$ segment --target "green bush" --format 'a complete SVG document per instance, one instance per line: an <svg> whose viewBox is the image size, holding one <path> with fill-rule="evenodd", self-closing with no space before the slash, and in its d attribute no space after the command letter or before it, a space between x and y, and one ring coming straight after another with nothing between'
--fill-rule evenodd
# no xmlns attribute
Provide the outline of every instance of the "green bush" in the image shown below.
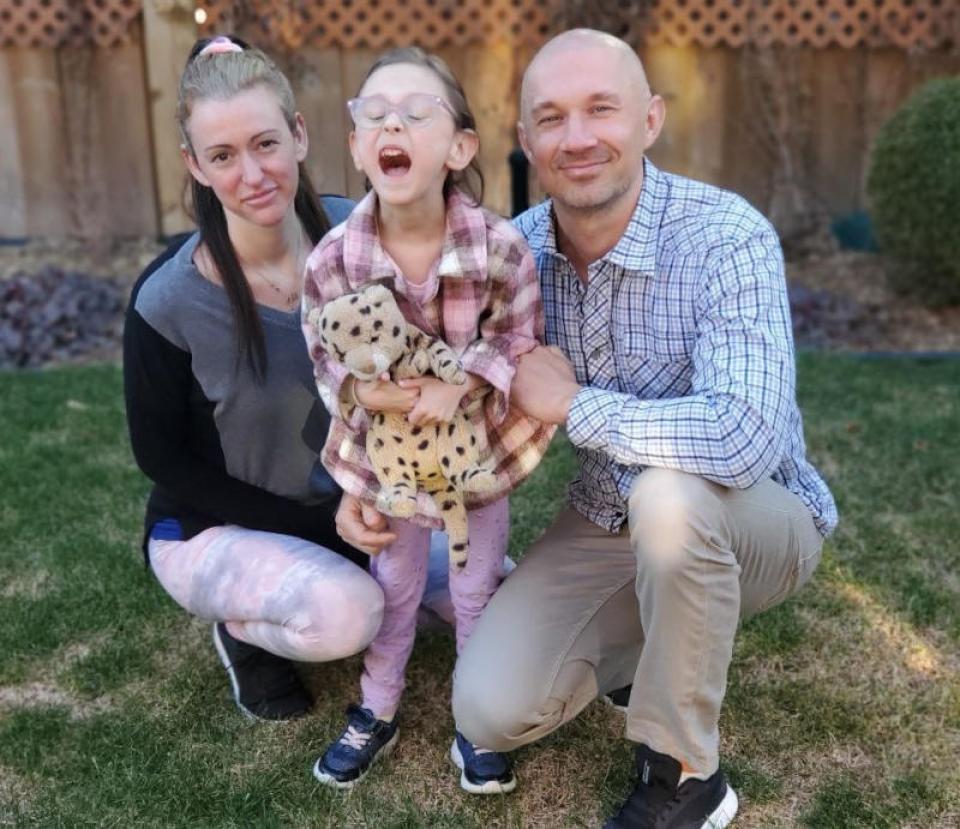
<svg viewBox="0 0 960 829"><path fill-rule="evenodd" d="M880 130L873 148L867 184L872 214L881 248L900 261L892 278L896 287L934 305L960 303L960 134L960 76L930 81L915 93Z"/></svg>

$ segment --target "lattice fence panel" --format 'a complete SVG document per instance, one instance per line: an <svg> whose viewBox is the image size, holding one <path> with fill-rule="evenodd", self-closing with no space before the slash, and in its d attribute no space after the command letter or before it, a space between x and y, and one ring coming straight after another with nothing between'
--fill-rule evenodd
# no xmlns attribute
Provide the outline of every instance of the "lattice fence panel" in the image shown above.
<svg viewBox="0 0 960 829"><path fill-rule="evenodd" d="M518 43L539 43L551 32L573 25L590 25L617 33L634 44L738 47L748 43L763 46L895 46L905 49L933 49L960 45L960 2L956 0L197 0L196 5L207 14L202 32L243 31L264 46L295 49L305 45L376 49L414 42L432 50L500 40ZM54 47L90 43L105 47L128 41L131 22L141 14L142 0L0 0L0 46ZM192 6L182 0L151 0L161 6Z"/></svg>
<svg viewBox="0 0 960 829"><path fill-rule="evenodd" d="M542 42L550 32L550 3L542 0L278 0L208 0L201 3L208 16L202 28L207 33L228 31L261 32L273 42L292 49L302 45L325 46L380 48L415 43L427 49L465 45L505 39L515 42Z"/></svg>
<svg viewBox="0 0 960 829"><path fill-rule="evenodd" d="M820 48L834 45L847 48L863 45L870 47L895 46L906 49L935 49L960 43L960 1L952 0L635 0L636 15L622 15L621 19L631 21L624 35L628 40L656 45L742 46L748 43L759 46L809 46Z"/></svg>
<svg viewBox="0 0 960 829"><path fill-rule="evenodd" d="M14 47L54 48L66 45L79 46L92 43L102 48L129 42L130 24L140 16L142 9L142 0L0 0L0 47Z"/></svg>
<svg viewBox="0 0 960 829"><path fill-rule="evenodd" d="M203 30L212 32L236 29L261 34L273 43L294 49L301 45L380 48L413 42L428 48L442 48L505 38L515 42L541 42L549 33L574 25L591 25L614 32L635 44L689 46L741 46L745 44L824 47L887 46L934 49L960 44L960 2L956 0L208 0L199 4L209 13Z"/></svg>

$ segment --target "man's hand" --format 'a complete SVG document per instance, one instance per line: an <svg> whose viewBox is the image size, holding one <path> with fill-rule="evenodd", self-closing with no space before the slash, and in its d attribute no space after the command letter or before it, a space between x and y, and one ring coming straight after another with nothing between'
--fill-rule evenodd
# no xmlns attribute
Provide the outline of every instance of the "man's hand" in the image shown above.
<svg viewBox="0 0 960 829"><path fill-rule="evenodd" d="M344 492L334 521L339 536L354 547L370 555L377 555L397 538L396 534L388 530L387 518L372 507L365 504L353 495Z"/></svg>
<svg viewBox="0 0 960 829"><path fill-rule="evenodd" d="M402 389L418 393L419 398L408 415L408 421L414 425L429 425L448 422L453 418L463 397L469 389L469 384L453 385L431 376L404 379L399 382Z"/></svg>
<svg viewBox="0 0 960 829"><path fill-rule="evenodd" d="M402 413L410 412L416 405L420 394L419 389L412 387L402 387L392 382L388 373L384 373L377 380L369 381L354 380L354 395L357 403L367 410Z"/></svg>
<svg viewBox="0 0 960 829"><path fill-rule="evenodd" d="M571 403L581 388L576 379L572 365L559 348L552 346L540 346L520 357L511 387L511 402L529 416L549 424L563 424L567 419Z"/></svg>

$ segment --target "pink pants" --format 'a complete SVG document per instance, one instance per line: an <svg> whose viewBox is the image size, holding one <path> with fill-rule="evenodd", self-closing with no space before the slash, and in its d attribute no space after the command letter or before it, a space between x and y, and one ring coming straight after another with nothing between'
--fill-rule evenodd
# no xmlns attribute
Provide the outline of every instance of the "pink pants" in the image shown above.
<svg viewBox="0 0 960 829"><path fill-rule="evenodd" d="M391 529L399 535L395 542L372 560L371 572L382 588L385 600L382 625L366 652L361 683L363 705L379 717L390 716L397 710L405 683L405 669L414 644L418 610L427 580L430 531L405 520L391 519ZM468 512L469 559L462 570L450 568L449 589L455 616L458 655L470 636L477 621L502 579L509 532L509 501L504 498L488 506Z"/></svg>
<svg viewBox="0 0 960 829"><path fill-rule="evenodd" d="M149 563L162 586L179 605L201 618L226 622L229 632L237 638L293 660L316 662L341 659L364 650L380 626L384 606L382 590L366 571L339 555L303 539L229 525L209 528L187 541L149 540Z"/></svg>

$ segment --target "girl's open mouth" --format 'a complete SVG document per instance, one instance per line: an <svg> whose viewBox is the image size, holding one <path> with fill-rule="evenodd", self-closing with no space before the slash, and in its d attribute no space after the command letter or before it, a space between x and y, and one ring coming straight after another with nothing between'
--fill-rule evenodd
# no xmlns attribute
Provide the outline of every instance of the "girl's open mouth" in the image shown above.
<svg viewBox="0 0 960 829"><path fill-rule="evenodd" d="M379 163L381 171L388 176L400 176L406 173L410 169L411 163L409 155L403 150L397 147L385 147L380 151L379 158Z"/></svg>

